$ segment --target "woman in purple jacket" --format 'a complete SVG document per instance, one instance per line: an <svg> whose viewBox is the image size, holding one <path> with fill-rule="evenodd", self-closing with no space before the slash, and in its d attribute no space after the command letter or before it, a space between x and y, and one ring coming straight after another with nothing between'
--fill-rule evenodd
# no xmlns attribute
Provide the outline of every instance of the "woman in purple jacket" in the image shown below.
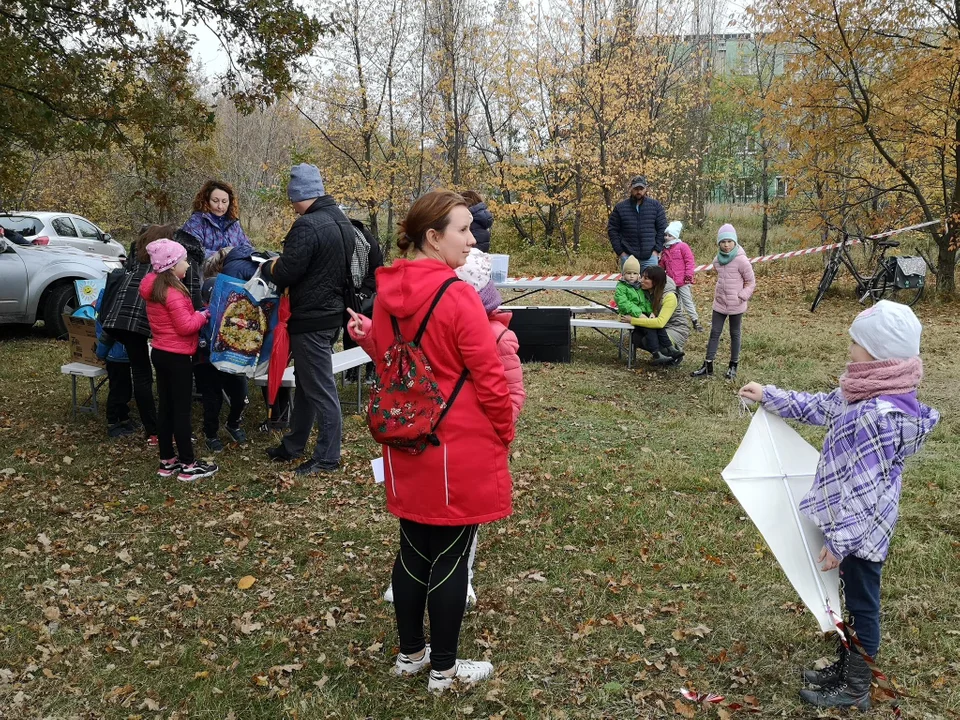
<svg viewBox="0 0 960 720"><path fill-rule="evenodd" d="M854 630L869 660L875 657L880 645L880 589L881 573L898 517L904 460L919 451L941 417L937 411L918 402L917 390L924 373L919 353L922 327L910 307L883 300L858 315L851 326L850 361L833 392L812 394L749 383L740 390L741 396L784 418L828 428L813 485L798 508L824 532L824 544L818 558L824 572L839 567L844 584L844 602L850 621L845 624ZM818 707L856 707L863 710L870 706L871 667L859 650L849 648L849 631L835 663L822 670L804 670L803 679L818 688L800 690L801 699Z"/></svg>
<svg viewBox="0 0 960 720"><path fill-rule="evenodd" d="M207 258L221 249L229 247L252 246L240 224L238 204L235 192L230 184L217 180L209 180L201 188L193 201L193 213L179 231L189 234L200 243Z"/></svg>

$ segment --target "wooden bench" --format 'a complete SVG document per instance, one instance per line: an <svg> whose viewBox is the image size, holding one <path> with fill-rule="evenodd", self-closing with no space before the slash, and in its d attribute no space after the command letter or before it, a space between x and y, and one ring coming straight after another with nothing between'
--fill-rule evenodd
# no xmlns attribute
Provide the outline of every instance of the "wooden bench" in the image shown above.
<svg viewBox="0 0 960 720"><path fill-rule="evenodd" d="M102 367L79 362L72 362L61 366L61 373L71 377L72 387L72 419L76 418L78 412L88 412L96 414L99 408L97 398L98 389L106 382L106 369ZM85 403L78 403L77 390L77 381L80 377L89 379L91 398ZM97 378L102 378L98 383Z"/></svg>
<svg viewBox="0 0 960 720"><path fill-rule="evenodd" d="M362 348L357 347L332 354L332 365L334 374L341 374L351 369L359 367L371 361L369 357ZM296 388L295 371L295 366L290 366L285 369L281 383L281 387L290 388ZM357 392L357 413L362 412L362 391L363 383L358 373ZM268 375L262 375L254 378L254 383L259 386L266 386L268 382ZM293 397L289 405L293 406Z"/></svg>
<svg viewBox="0 0 960 720"><path fill-rule="evenodd" d="M632 364L634 356L633 334L634 326L628 323L624 323L617 320L610 320L586 318L572 318L570 322L572 328L591 328L608 340L616 344L618 349L618 358L622 358L623 340L623 332L629 332L629 343L627 363L628 369L632 369ZM619 336L616 341L604 332L613 330L619 330Z"/></svg>

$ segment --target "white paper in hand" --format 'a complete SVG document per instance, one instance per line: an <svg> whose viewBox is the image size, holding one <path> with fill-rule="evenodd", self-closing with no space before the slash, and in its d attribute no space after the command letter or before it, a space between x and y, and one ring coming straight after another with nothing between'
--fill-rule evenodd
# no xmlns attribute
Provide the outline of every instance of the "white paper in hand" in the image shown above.
<svg viewBox="0 0 960 720"><path fill-rule="evenodd" d="M837 569L826 572L821 571L816 559L823 545L823 534L811 520L799 512L799 502L812 486L820 454L779 417L760 408L756 412L744 438L730 463L722 472L722 476L741 505L753 521L805 605L814 616L823 632L836 631L836 618L832 617L828 608L839 615L841 611L839 596L839 573Z"/></svg>
<svg viewBox="0 0 960 720"><path fill-rule="evenodd" d="M384 459L381 457L373 460L371 462L374 478L376 484L382 484L385 482Z"/></svg>

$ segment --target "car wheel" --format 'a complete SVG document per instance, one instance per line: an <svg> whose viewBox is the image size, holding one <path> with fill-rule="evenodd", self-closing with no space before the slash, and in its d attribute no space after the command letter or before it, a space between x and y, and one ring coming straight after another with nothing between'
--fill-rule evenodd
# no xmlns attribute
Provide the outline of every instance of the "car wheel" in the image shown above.
<svg viewBox="0 0 960 720"><path fill-rule="evenodd" d="M51 337L59 339L67 339L67 328L62 318L63 314L72 314L78 307L78 302L72 281L71 283L59 285L50 290L44 305L43 317L46 333Z"/></svg>

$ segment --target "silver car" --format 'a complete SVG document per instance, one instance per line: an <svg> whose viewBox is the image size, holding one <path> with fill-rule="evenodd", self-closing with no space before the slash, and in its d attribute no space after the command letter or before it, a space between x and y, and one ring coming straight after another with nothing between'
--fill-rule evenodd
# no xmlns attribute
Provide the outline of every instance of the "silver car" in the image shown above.
<svg viewBox="0 0 960 720"><path fill-rule="evenodd" d="M21 234L28 243L38 245L69 246L85 252L113 257L124 257L127 253L124 247L90 221L76 214L39 211L16 212L0 213L0 226L7 231L14 231Z"/></svg>
<svg viewBox="0 0 960 720"><path fill-rule="evenodd" d="M104 277L110 270L122 267L120 259L91 254L69 247L19 245L4 237L0 237L0 324L20 324L31 325L42 319L47 333L54 337L64 337L67 331L61 316L65 313L70 314L79 306L74 281L78 279L92 280Z"/></svg>

